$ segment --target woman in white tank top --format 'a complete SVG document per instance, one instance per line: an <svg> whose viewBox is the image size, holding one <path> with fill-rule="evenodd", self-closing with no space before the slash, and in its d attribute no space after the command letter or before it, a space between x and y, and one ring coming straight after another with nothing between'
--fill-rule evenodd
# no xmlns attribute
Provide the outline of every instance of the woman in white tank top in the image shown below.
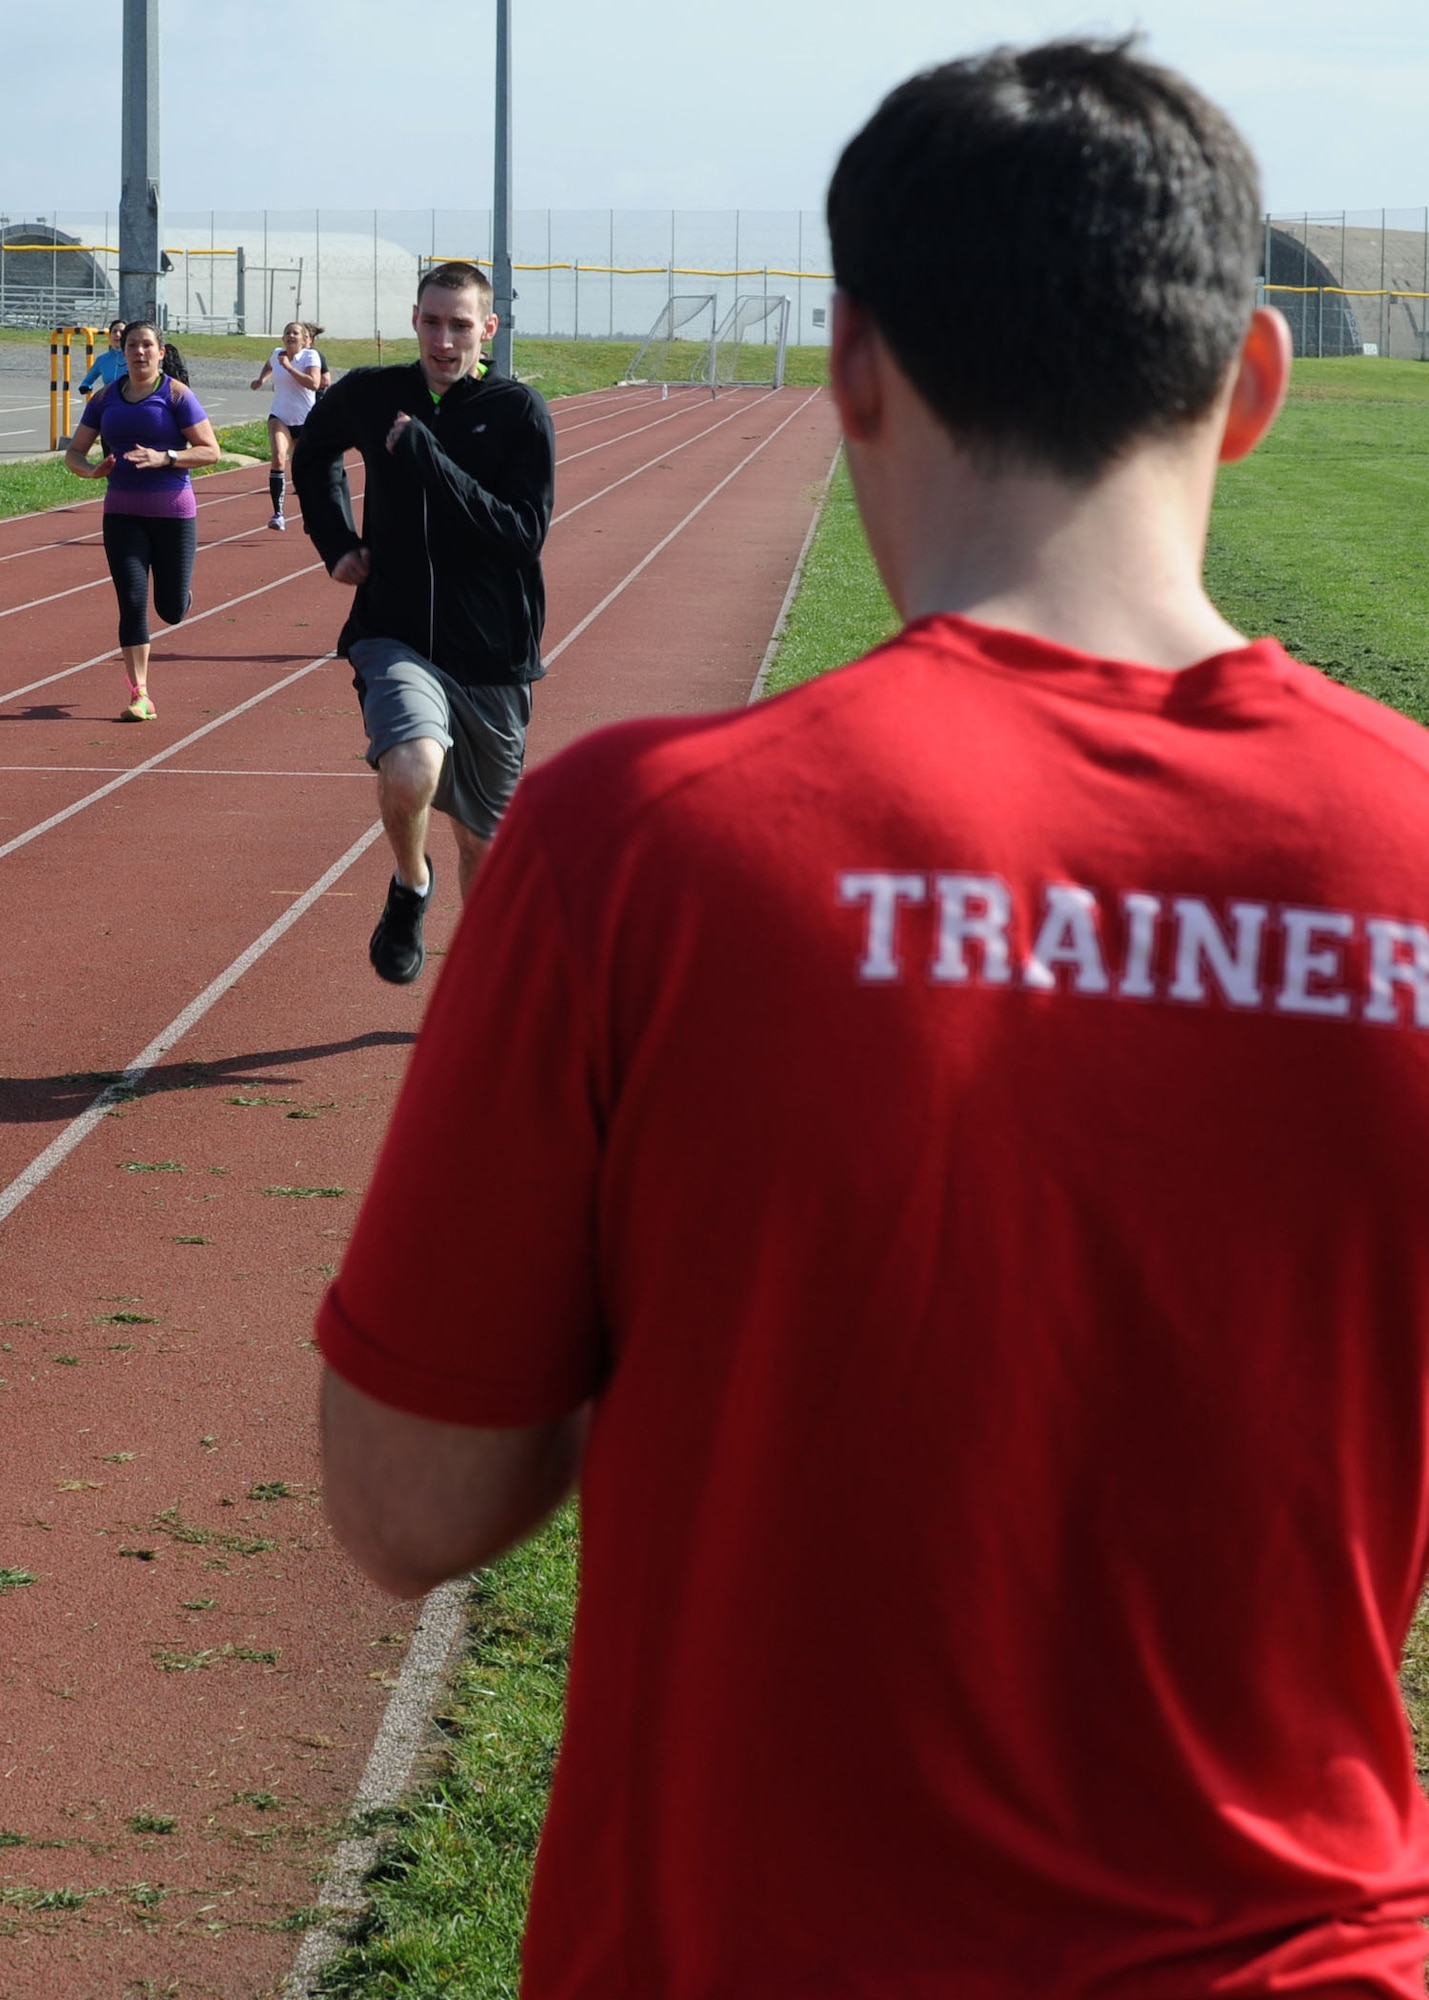
<svg viewBox="0 0 1429 2000"><path fill-rule="evenodd" d="M286 474L294 436L312 409L321 380L322 361L313 344L323 328L295 321L284 327L282 345L275 349L250 387L258 391L272 378L273 394L268 423L271 453L269 487L273 510L268 526L281 532L286 526L284 507Z"/></svg>

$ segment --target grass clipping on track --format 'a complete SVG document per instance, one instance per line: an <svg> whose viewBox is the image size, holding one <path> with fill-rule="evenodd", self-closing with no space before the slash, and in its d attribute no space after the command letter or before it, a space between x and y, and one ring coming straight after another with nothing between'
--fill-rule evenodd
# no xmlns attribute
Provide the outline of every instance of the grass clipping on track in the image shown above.
<svg viewBox="0 0 1429 2000"><path fill-rule="evenodd" d="M1209 591L1235 625L1251 633L1273 633L1296 656L1422 720L1429 720L1429 595L1421 587L1421 487L1429 455L1429 368L1370 359L1297 364L1291 399L1276 431L1256 455L1221 474L1206 560ZM329 1969L320 1990L350 2000L378 2000L400 1992L458 1991L472 2000L507 2000L516 1993L526 1887L559 1732L565 1655L576 1574L576 1527L569 1509L539 1539L496 1565L476 1587L468 1651L443 1720L451 1745L441 1778L399 1813L359 1939ZM861 531L845 468L839 465L768 684L773 694L859 655L897 628ZM1421 1777L1429 1782L1429 1618L1422 1607L1407 1644L1401 1679Z"/></svg>

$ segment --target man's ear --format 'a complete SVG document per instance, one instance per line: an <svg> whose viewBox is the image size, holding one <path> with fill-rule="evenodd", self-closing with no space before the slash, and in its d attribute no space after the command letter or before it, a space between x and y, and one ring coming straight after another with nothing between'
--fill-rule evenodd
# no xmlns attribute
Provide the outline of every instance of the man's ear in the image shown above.
<svg viewBox="0 0 1429 2000"><path fill-rule="evenodd" d="M1253 313L1239 357L1219 453L1221 463L1231 463L1246 457L1269 431L1283 404L1289 384L1293 355L1291 330L1282 314L1273 308L1260 307Z"/></svg>
<svg viewBox="0 0 1429 2000"><path fill-rule="evenodd" d="M487 315L483 325L481 337L484 341L490 342L494 338L499 326L499 317L494 311Z"/></svg>
<svg viewBox="0 0 1429 2000"><path fill-rule="evenodd" d="M844 436L855 442L873 438L880 426L882 401L877 328L865 310L846 292L839 290L834 293L830 362L831 387Z"/></svg>

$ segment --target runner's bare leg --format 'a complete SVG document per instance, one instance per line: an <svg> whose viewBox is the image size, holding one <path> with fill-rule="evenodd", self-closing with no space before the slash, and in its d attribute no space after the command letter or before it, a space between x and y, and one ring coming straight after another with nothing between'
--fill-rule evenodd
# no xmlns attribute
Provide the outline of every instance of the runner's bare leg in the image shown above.
<svg viewBox="0 0 1429 2000"><path fill-rule="evenodd" d="M464 902L467 897L491 846L491 839L477 834L453 818L452 825L458 851L458 872L460 893Z"/></svg>
<svg viewBox="0 0 1429 2000"><path fill-rule="evenodd" d="M379 803L383 824L395 858L398 877L406 886L425 892L428 879L426 856L431 808L445 755L440 743L420 738L393 746L380 757L377 770Z"/></svg>
<svg viewBox="0 0 1429 2000"><path fill-rule="evenodd" d="M147 641L140 645L132 646L121 646L120 650L123 658L127 685L137 687L140 692L147 692L147 675L151 644Z"/></svg>

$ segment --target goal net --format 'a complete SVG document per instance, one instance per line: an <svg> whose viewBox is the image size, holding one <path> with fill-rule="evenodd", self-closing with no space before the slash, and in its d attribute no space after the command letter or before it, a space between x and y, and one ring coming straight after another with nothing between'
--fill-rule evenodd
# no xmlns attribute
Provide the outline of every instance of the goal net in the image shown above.
<svg viewBox="0 0 1429 2000"><path fill-rule="evenodd" d="M740 386L783 387L791 301L787 295L750 294L738 296L716 332L713 345L713 370L708 378L713 388Z"/></svg>
<svg viewBox="0 0 1429 2000"><path fill-rule="evenodd" d="M622 379L623 384L711 384L714 378L714 349L717 303L715 294L670 296Z"/></svg>

